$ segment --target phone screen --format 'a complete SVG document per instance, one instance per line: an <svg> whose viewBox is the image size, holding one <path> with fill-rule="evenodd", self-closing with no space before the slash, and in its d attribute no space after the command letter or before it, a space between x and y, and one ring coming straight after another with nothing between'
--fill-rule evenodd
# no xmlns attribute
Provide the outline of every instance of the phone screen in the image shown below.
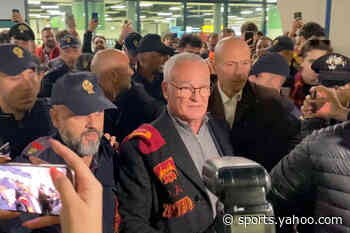
<svg viewBox="0 0 350 233"><path fill-rule="evenodd" d="M12 9L12 12L15 13L20 13L19 9Z"/></svg>
<svg viewBox="0 0 350 233"><path fill-rule="evenodd" d="M297 20L302 20L302 12L295 12L294 15L294 19Z"/></svg>
<svg viewBox="0 0 350 233"><path fill-rule="evenodd" d="M97 12L93 12L92 15L92 19L96 22L98 22L98 13Z"/></svg>
<svg viewBox="0 0 350 233"><path fill-rule="evenodd" d="M60 215L61 203L60 196L53 183L50 174L50 167L56 167L61 172L67 175L69 171L66 165L43 165L23 164L9 163L0 165L0 209L4 210L49 215Z"/></svg>

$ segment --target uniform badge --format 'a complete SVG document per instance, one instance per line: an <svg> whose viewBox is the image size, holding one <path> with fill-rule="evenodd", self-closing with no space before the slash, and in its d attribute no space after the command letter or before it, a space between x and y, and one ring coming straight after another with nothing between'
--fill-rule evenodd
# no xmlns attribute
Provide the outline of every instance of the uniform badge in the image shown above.
<svg viewBox="0 0 350 233"><path fill-rule="evenodd" d="M32 155L44 149L44 148L41 144L37 142L33 142L31 145L31 146L27 153L28 155Z"/></svg>
<svg viewBox="0 0 350 233"><path fill-rule="evenodd" d="M347 62L343 59L345 58L339 56L333 55L329 57L326 61L326 62L328 65L328 69L332 71L333 70L334 70L339 66L345 67L345 66Z"/></svg>
<svg viewBox="0 0 350 233"><path fill-rule="evenodd" d="M158 177L160 181L164 184L167 184L173 182L177 177L177 172L174 161L172 157L170 157L170 158L154 167L154 172Z"/></svg>
<svg viewBox="0 0 350 233"><path fill-rule="evenodd" d="M24 52L21 48L17 47L14 47L12 51L14 55L15 54L18 58L23 58L24 56Z"/></svg>
<svg viewBox="0 0 350 233"><path fill-rule="evenodd" d="M71 39L72 38L68 37L64 40L68 43L71 43Z"/></svg>
<svg viewBox="0 0 350 233"><path fill-rule="evenodd" d="M134 39L136 40L133 40L133 44L137 49L138 45L138 40Z"/></svg>
<svg viewBox="0 0 350 233"><path fill-rule="evenodd" d="M88 80L84 80L82 84L82 88L89 94L95 94L94 87L92 83Z"/></svg>
<svg viewBox="0 0 350 233"><path fill-rule="evenodd" d="M18 29L21 33L25 33L24 32L29 30L27 26L22 24L23 25L19 25L18 28Z"/></svg>

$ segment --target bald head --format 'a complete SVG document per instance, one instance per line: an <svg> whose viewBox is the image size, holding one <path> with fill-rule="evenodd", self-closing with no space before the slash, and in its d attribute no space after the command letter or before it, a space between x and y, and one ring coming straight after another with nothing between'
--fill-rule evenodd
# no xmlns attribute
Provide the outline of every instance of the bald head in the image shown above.
<svg viewBox="0 0 350 233"><path fill-rule="evenodd" d="M96 53L92 61L91 67L91 71L96 74L99 83L104 92L106 97L112 101L116 100L120 93L130 88L130 82L133 72L130 67L129 60L128 56L123 52L119 50L113 49L106 49Z"/></svg>
<svg viewBox="0 0 350 233"><path fill-rule="evenodd" d="M108 70L128 69L129 65L129 59L127 55L123 52L119 50L113 49L106 49L96 53L93 59L91 64L91 68L92 72L96 74L98 76L102 73Z"/></svg>
<svg viewBox="0 0 350 233"><path fill-rule="evenodd" d="M226 94L227 96L231 97L238 92L243 88L248 78L249 73L251 68L251 52L249 47L246 42L238 38L231 37L220 40L215 49L215 67L217 74L219 84L221 88Z"/></svg>
<svg viewBox="0 0 350 233"><path fill-rule="evenodd" d="M238 38L234 37L228 37L219 41L215 48L215 61L219 60L220 63L228 54L233 55L234 55L234 57L244 58L244 59L248 58L250 59L251 54L251 50L246 42Z"/></svg>

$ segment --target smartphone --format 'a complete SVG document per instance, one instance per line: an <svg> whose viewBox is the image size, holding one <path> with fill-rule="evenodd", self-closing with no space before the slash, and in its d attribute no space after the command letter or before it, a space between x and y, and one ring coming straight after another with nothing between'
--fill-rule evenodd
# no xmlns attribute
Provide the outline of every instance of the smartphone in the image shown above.
<svg viewBox="0 0 350 233"><path fill-rule="evenodd" d="M19 9L12 9L12 13L18 13L19 14L20 13Z"/></svg>
<svg viewBox="0 0 350 233"><path fill-rule="evenodd" d="M97 12L93 12L92 15L92 19L96 22L98 22L98 13Z"/></svg>
<svg viewBox="0 0 350 233"><path fill-rule="evenodd" d="M50 174L50 167L56 167L61 172L65 174L71 180L74 186L74 172L65 165L51 165L47 164L39 165L15 163L5 163L0 165L0 210L14 211L47 215L59 215L62 206L59 194L52 181Z"/></svg>
<svg viewBox="0 0 350 233"><path fill-rule="evenodd" d="M317 97L317 92L318 91L314 90L310 92L310 95L311 99L316 99ZM310 110L314 113L316 113L317 109L317 105L315 103L311 103L312 110Z"/></svg>
<svg viewBox="0 0 350 233"><path fill-rule="evenodd" d="M302 12L295 12L294 15L294 19L298 21L298 20L302 20Z"/></svg>
<svg viewBox="0 0 350 233"><path fill-rule="evenodd" d="M248 42L248 45L251 45L253 43L254 39L254 34L256 34L252 31L246 31L245 34L245 41L251 40Z"/></svg>

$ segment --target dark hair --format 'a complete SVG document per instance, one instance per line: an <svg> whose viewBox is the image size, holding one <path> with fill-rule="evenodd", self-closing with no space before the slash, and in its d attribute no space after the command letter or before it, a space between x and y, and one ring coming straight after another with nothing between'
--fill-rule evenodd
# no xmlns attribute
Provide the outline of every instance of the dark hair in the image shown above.
<svg viewBox="0 0 350 233"><path fill-rule="evenodd" d="M176 38L177 38L177 34L175 33L168 33L164 35L162 40L165 41L166 39L173 40Z"/></svg>
<svg viewBox="0 0 350 233"><path fill-rule="evenodd" d="M202 42L201 38L192 34L184 34L181 39L179 44L179 48L183 48L189 45L193 47L201 48L202 46Z"/></svg>
<svg viewBox="0 0 350 233"><path fill-rule="evenodd" d="M48 31L53 29L50 27L45 27L41 30L41 34L42 33L45 31Z"/></svg>
<svg viewBox="0 0 350 233"><path fill-rule="evenodd" d="M307 40L309 39L313 36L320 37L325 36L325 32L323 27L322 27L318 24L313 22L309 22L304 25L300 31L299 35L304 37L306 41Z"/></svg>
<svg viewBox="0 0 350 233"><path fill-rule="evenodd" d="M302 48L300 52L299 55L304 58L306 57L307 53L313 50L320 50L327 51L327 53L331 53L333 50L330 44L330 41L328 40L313 39L306 41Z"/></svg>
<svg viewBox="0 0 350 233"><path fill-rule="evenodd" d="M62 30L56 33L56 41L60 43L61 39L63 39L66 35L70 35L70 33L66 30Z"/></svg>
<svg viewBox="0 0 350 233"><path fill-rule="evenodd" d="M9 31L7 30L3 31L1 31L0 34L0 44L3 44L10 43Z"/></svg>
<svg viewBox="0 0 350 233"><path fill-rule="evenodd" d="M92 42L96 41L95 40L95 39L100 38L104 40L105 42L106 40L106 38L105 37L100 35L97 35L93 37Z"/></svg>
<svg viewBox="0 0 350 233"><path fill-rule="evenodd" d="M263 37L264 36L263 32L259 31L258 30L257 35Z"/></svg>
<svg viewBox="0 0 350 233"><path fill-rule="evenodd" d="M258 28L256 24L252 22L245 22L241 27L241 32L242 34L247 31L249 31L258 32Z"/></svg>

